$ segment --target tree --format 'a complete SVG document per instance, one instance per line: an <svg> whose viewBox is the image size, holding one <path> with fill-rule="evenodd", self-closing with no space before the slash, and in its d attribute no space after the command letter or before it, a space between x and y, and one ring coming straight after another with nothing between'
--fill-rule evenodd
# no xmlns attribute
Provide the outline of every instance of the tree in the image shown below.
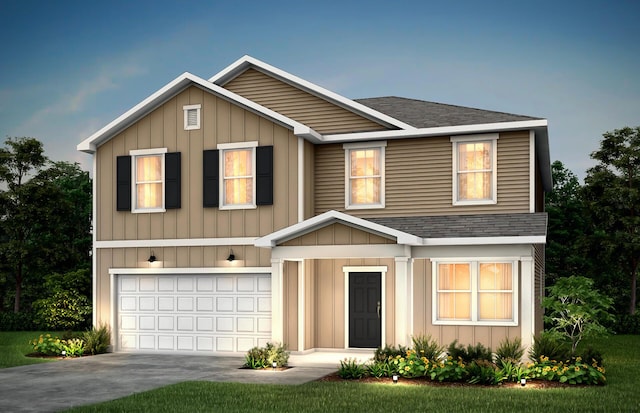
<svg viewBox="0 0 640 413"><path fill-rule="evenodd" d="M607 312L611 305L612 299L602 295L595 289L593 280L585 277L573 276L558 279L555 285L548 288L549 294L543 299L542 304L545 309L550 311L545 317L545 321L552 325L551 330L559 333L571 342L571 350L574 355L578 344L583 338L596 337L607 334L607 330L600 322L612 317Z"/></svg>
<svg viewBox="0 0 640 413"><path fill-rule="evenodd" d="M599 149L591 154L592 158L598 161L597 165L587 171L584 190L585 202L595 227L591 238L591 245L597 245L598 250L605 255L611 273L619 271L625 274L629 282L628 286L629 297L628 310L629 314L634 314L636 310L638 285L637 279L640 262L640 127L624 127L604 134Z"/></svg>
<svg viewBox="0 0 640 413"><path fill-rule="evenodd" d="M575 174L569 170L559 161L555 161L552 165L553 190L545 197L545 209L548 215L548 232L546 248L546 280L548 285L553 285L558 278L584 273L589 263L584 254L584 235L587 231L588 222L585 217L584 210L584 202L582 196L582 188Z"/></svg>
<svg viewBox="0 0 640 413"><path fill-rule="evenodd" d="M31 175L38 172L46 162L42 143L33 138L22 137L24 138L8 138L5 143L6 147L0 149L0 183L6 184L7 190L0 194L0 221L3 237L0 247L2 256L8 266L15 282L14 312L19 312L25 263L29 255L35 223L30 202L38 190L24 181Z"/></svg>

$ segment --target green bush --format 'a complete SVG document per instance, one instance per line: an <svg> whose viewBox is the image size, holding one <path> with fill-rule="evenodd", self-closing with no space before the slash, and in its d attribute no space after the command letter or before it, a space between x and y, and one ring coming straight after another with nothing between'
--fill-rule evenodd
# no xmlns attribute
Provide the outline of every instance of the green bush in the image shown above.
<svg viewBox="0 0 640 413"><path fill-rule="evenodd" d="M340 361L340 366L338 370L338 374L341 378L346 379L361 379L367 375L367 367L363 364L359 363L356 358L346 358Z"/></svg>
<svg viewBox="0 0 640 413"><path fill-rule="evenodd" d="M413 346L413 350L421 357L426 357L428 360L435 361L441 358L444 352L444 346L440 345L431 335L420 335L412 337Z"/></svg>
<svg viewBox="0 0 640 413"><path fill-rule="evenodd" d="M40 324L36 320L35 314L32 312L27 312L25 311L16 313L12 312L0 312L0 331L32 331L41 329Z"/></svg>
<svg viewBox="0 0 640 413"><path fill-rule="evenodd" d="M61 340L62 350L64 351L64 355L68 357L78 357L83 355L85 349L85 345L84 341L80 338L73 338L65 340Z"/></svg>
<svg viewBox="0 0 640 413"><path fill-rule="evenodd" d="M617 334L629 334L640 335L640 311L639 311L632 315L628 314L623 314L616 316L615 323L613 327Z"/></svg>
<svg viewBox="0 0 640 413"><path fill-rule="evenodd" d="M493 356L490 348L487 348L479 342L475 345L468 345L466 348L462 345L457 343L457 339L453 341L447 349L447 353L455 360L460 359L466 364L470 363L475 360L484 360L492 362Z"/></svg>
<svg viewBox="0 0 640 413"><path fill-rule="evenodd" d="M465 368L468 376L468 382L472 384L493 385L497 384L503 381L507 378L501 369L499 368L493 363L489 361L481 359L477 359L472 362Z"/></svg>
<svg viewBox="0 0 640 413"><path fill-rule="evenodd" d="M82 330L89 326L92 310L91 304L88 296L91 285L91 277L90 272L87 268L62 274L55 273L45 276L44 288L51 293L48 297L37 300L33 303L37 321L43 328L55 330Z"/></svg>
<svg viewBox="0 0 640 413"><path fill-rule="evenodd" d="M547 332L542 332L542 333L534 337L534 342L528 353L529 357L532 361L539 361L541 357L547 357L551 360L566 360L570 358L570 349L568 345L560 340L558 338L555 334Z"/></svg>
<svg viewBox="0 0 640 413"><path fill-rule="evenodd" d="M61 354L63 347L62 341L58 337L54 337L49 334L41 335L39 337L29 342L33 347L34 352L38 354L50 356L62 355Z"/></svg>
<svg viewBox="0 0 640 413"><path fill-rule="evenodd" d="M452 356L447 356L447 358L438 362L432 363L428 366L428 377L432 380L436 380L440 382L453 382L460 381L467 375L466 366L462 359L453 360Z"/></svg>
<svg viewBox="0 0 640 413"><path fill-rule="evenodd" d="M524 348L522 347L521 340L518 336L512 339L506 338L502 341L500 343L496 351L495 362L498 367L503 367L506 362L510 362L516 366L521 360L524 353Z"/></svg>
<svg viewBox="0 0 640 413"><path fill-rule="evenodd" d="M376 361L374 360L366 366L367 370L367 374L372 377L380 378L383 377L389 377L393 375L393 371L390 365L387 361Z"/></svg>
<svg viewBox="0 0 640 413"><path fill-rule="evenodd" d="M105 325L100 325L98 328L94 327L82 333L82 338L84 342L84 349L85 353L93 355L106 353L111 341L111 335L109 327Z"/></svg>
<svg viewBox="0 0 640 413"><path fill-rule="evenodd" d="M265 347L255 347L249 350L245 356L245 366L253 369L270 368L273 366L273 362L275 362L277 367L282 367L287 366L288 362L289 354L286 350L285 346L278 343L274 343L268 342Z"/></svg>
<svg viewBox="0 0 640 413"><path fill-rule="evenodd" d="M403 346L398 346L397 348L394 346L390 346L386 345L384 348L380 347L377 348L374 353L374 361L386 361L394 358L397 356L402 356L406 354L407 348Z"/></svg>

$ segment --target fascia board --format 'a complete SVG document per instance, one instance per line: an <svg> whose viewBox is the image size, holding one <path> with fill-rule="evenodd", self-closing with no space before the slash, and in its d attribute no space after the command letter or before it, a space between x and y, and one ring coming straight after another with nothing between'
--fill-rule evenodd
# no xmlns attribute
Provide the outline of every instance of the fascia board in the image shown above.
<svg viewBox="0 0 640 413"><path fill-rule="evenodd" d="M417 129L415 127L350 99L277 68L250 56L245 55L209 79L209 81L218 85L222 86L235 77L250 67L271 75L295 87L334 103L348 110L352 111L372 120L402 129L411 130Z"/></svg>
<svg viewBox="0 0 640 413"><path fill-rule="evenodd" d="M437 246L488 245L502 245L525 244L546 244L546 236L509 236L507 237L471 237L449 238L428 238L424 240L422 245L427 246Z"/></svg>
<svg viewBox="0 0 640 413"><path fill-rule="evenodd" d="M195 84L227 100L237 104L253 112L266 117L283 126L293 130L295 135L317 142L321 141L321 135L309 127L241 96L192 74L185 72L151 95L79 144L77 150L89 153L94 153L98 146L136 121L190 85Z"/></svg>
<svg viewBox="0 0 640 413"><path fill-rule="evenodd" d="M546 128L547 124L547 119L535 120L466 125L426 128L422 128L410 130L386 131L365 132L361 133L329 134L323 136L323 143L351 142L381 139L393 139L456 135L506 131L524 129Z"/></svg>
<svg viewBox="0 0 640 413"><path fill-rule="evenodd" d="M396 238L398 244L412 245L416 246L423 245L423 240L419 237L378 224L359 218L333 210L331 210L268 235L257 239L254 245L257 247L263 247L268 248L275 247L277 242L283 240L290 239L320 228L335 222L342 222L352 226L360 228L366 231L374 232L390 236Z"/></svg>

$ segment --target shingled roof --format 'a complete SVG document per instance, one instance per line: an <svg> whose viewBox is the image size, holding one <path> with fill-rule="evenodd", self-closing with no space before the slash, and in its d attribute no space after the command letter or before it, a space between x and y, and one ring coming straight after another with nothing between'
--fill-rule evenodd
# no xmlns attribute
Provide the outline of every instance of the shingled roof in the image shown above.
<svg viewBox="0 0 640 413"><path fill-rule="evenodd" d="M354 99L359 103L418 128L424 128L467 125L521 121L542 119L540 118L520 115L472 108L413 99L391 96L374 98Z"/></svg>
<svg viewBox="0 0 640 413"><path fill-rule="evenodd" d="M398 217L370 218L368 220L381 225L426 239L433 238L458 238L491 237L540 236L546 236L547 230L547 213L514 213L512 214L488 214L433 216Z"/></svg>

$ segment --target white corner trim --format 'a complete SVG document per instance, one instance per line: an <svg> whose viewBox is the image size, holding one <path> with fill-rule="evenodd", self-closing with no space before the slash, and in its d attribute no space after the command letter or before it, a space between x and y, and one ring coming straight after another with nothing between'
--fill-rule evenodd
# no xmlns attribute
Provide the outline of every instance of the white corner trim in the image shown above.
<svg viewBox="0 0 640 413"><path fill-rule="evenodd" d="M120 240L98 241L94 241L94 249L113 248L120 248L169 247L189 247L212 246L247 246L254 245L256 237L240 237L236 238L203 238L181 239L158 239L136 240Z"/></svg>
<svg viewBox="0 0 640 413"><path fill-rule="evenodd" d="M298 206L297 210L298 218L298 222L304 221L305 193L304 179L305 177L304 147L305 143L304 138L298 136L297 143L297 154L298 166L297 171L298 177L297 175Z"/></svg>
<svg viewBox="0 0 640 413"><path fill-rule="evenodd" d="M529 192L529 212L534 214L535 210L535 204L536 184L535 173L536 169L535 160L535 134L534 130L530 130L529 133L529 185L530 183Z"/></svg>

